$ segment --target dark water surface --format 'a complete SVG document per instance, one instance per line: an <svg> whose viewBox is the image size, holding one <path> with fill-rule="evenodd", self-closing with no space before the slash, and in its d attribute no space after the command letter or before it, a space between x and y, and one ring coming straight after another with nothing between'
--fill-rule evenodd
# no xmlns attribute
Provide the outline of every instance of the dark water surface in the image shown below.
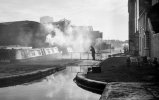
<svg viewBox="0 0 159 100"><path fill-rule="evenodd" d="M82 71L86 71L87 68L85 67L69 66L71 67L67 67L66 70L61 71L51 75L43 79L28 83L27 83L21 85L13 86L2 88L0 88L0 100L99 100L100 96L100 95L92 93L88 91L84 90L79 87L73 82L73 78L74 78L77 72Z"/></svg>

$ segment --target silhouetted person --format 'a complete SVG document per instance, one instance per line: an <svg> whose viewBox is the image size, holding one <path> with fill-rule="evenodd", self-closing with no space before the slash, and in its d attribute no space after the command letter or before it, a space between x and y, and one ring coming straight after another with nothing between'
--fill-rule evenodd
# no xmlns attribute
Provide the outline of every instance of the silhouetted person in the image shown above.
<svg viewBox="0 0 159 100"><path fill-rule="evenodd" d="M126 61L127 63L127 67L130 67L130 61L131 63L130 58L129 56Z"/></svg>
<svg viewBox="0 0 159 100"><path fill-rule="evenodd" d="M152 62L150 57L147 57L148 64L151 66Z"/></svg>
<svg viewBox="0 0 159 100"><path fill-rule="evenodd" d="M95 50L93 46L92 45L90 50L92 53L92 57L94 61L95 59Z"/></svg>
<svg viewBox="0 0 159 100"><path fill-rule="evenodd" d="M144 56L143 58L143 62L146 63L148 63L147 56Z"/></svg>
<svg viewBox="0 0 159 100"><path fill-rule="evenodd" d="M157 70L159 67L159 65L156 57L155 57L152 63L153 63L154 66Z"/></svg>

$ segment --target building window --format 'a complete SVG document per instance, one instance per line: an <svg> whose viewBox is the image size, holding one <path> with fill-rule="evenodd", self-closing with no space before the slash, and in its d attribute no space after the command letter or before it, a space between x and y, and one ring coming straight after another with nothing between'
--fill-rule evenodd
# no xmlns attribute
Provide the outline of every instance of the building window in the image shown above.
<svg viewBox="0 0 159 100"><path fill-rule="evenodd" d="M152 6L158 3L159 1L159 0L152 0Z"/></svg>
<svg viewBox="0 0 159 100"><path fill-rule="evenodd" d="M142 45L142 51L145 46L144 38L142 38L142 43L141 47Z"/></svg>
<svg viewBox="0 0 159 100"><path fill-rule="evenodd" d="M141 44L142 46L141 36L139 39L140 46L139 44L139 51L141 51Z"/></svg>
<svg viewBox="0 0 159 100"><path fill-rule="evenodd" d="M146 48L146 35L144 35L144 48Z"/></svg>

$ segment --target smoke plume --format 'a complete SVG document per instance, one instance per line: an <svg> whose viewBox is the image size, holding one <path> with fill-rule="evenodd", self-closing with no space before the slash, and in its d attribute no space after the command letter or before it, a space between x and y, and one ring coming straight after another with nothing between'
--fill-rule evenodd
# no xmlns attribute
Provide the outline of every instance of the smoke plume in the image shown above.
<svg viewBox="0 0 159 100"><path fill-rule="evenodd" d="M91 44L91 39L89 37L89 30L85 28L83 28L76 26L71 26L70 23L66 25L67 24L61 24L62 22L64 23L63 21L61 22L53 24L55 23L53 23L43 24L45 28L45 29L48 33L46 37L46 42L49 43L50 46L55 46L64 47L68 50L66 51L72 52L70 51L77 52L84 52L88 51Z"/></svg>

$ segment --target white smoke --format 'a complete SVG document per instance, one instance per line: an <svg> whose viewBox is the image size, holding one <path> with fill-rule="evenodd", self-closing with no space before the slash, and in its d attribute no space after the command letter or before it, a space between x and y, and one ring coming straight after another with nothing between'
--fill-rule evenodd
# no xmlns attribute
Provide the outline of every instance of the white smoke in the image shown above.
<svg viewBox="0 0 159 100"><path fill-rule="evenodd" d="M51 36L53 35L50 33L46 36L46 42L50 44L51 45L55 45L56 44L62 46L66 45L67 43L66 42L67 38L66 40L67 36L66 38L64 35L59 29L55 28L54 30L51 30L55 32L55 36Z"/></svg>
<svg viewBox="0 0 159 100"><path fill-rule="evenodd" d="M84 52L88 51L91 44L91 40L88 34L89 34L89 31L87 30L83 30L85 29L80 30L80 28L77 28L77 29L73 27L70 26L72 25L67 26L67 27L64 32L59 29L61 28L59 28L55 25L48 23L50 24L45 24L43 25L47 28L45 28L48 33L48 35L46 37L46 42L53 46L56 45L62 46L63 47L67 47L67 49L70 53L70 51L77 52ZM53 33L55 34L52 34Z"/></svg>

